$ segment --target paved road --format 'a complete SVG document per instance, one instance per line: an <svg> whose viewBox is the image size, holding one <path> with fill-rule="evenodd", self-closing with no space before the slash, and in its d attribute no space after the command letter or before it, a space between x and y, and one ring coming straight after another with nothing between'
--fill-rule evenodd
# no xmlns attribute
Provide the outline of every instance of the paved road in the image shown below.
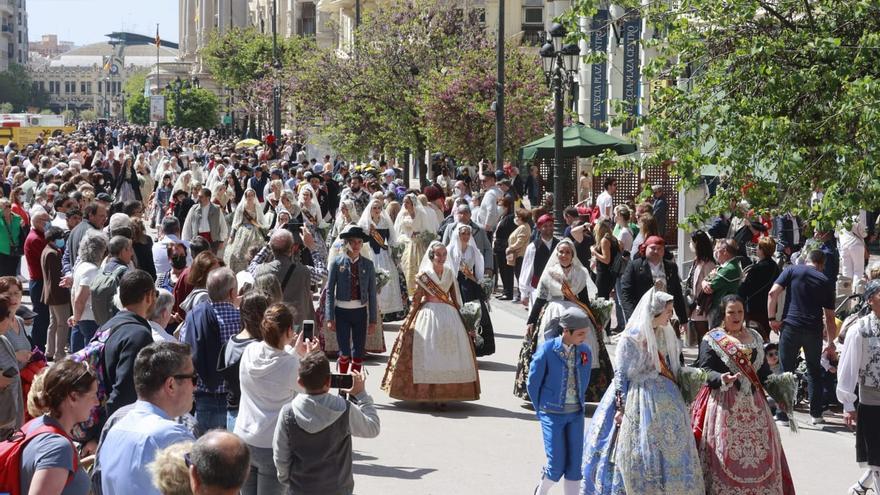
<svg viewBox="0 0 880 495"><path fill-rule="evenodd" d="M369 373L367 387L377 403L382 422L382 434L373 440L354 439L356 494L422 494L426 495L475 494L531 494L544 459L539 427L533 413L512 395L516 361L524 328L525 310L509 303L493 303L492 317L496 333L497 353L480 360L481 398L478 402L450 404L445 411L413 403L402 403L389 398L379 387L387 356L377 356L366 363ZM791 434L786 427L781 433L798 494L817 495L844 494L847 488L861 472L854 460L854 434L845 431L839 414L835 414L822 432L803 422L799 434ZM386 343L390 350L396 332L396 325L386 325ZM797 415L802 422L808 420L808 413L802 412Z"/></svg>

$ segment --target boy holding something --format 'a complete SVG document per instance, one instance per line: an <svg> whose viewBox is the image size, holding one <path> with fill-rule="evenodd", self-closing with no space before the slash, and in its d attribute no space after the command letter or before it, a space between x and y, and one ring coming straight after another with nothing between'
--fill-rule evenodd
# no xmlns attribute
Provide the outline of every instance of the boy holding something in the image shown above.
<svg viewBox="0 0 880 495"><path fill-rule="evenodd" d="M317 351L308 354L300 361L298 383L307 393L298 395L282 408L278 418L273 441L274 462L281 482L287 486L287 492L302 495L348 495L353 493L354 483L352 471L352 435L365 438L375 438L380 432L380 421L372 399L365 391L365 377L359 371L352 371L353 386L345 392L358 400L355 405L339 396L330 394L331 375L329 361L323 353Z"/></svg>

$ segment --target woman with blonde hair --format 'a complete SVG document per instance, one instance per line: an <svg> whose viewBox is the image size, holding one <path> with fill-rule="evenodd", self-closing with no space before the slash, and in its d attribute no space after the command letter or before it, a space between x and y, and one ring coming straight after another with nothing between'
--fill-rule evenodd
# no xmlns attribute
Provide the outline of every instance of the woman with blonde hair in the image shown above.
<svg viewBox="0 0 880 495"><path fill-rule="evenodd" d="M405 276L408 294L412 296L416 289L416 275L419 269L420 261L426 252L429 240L436 235L437 228L433 218L425 208L417 195L410 193L403 198L403 206L395 221L394 228L399 242L404 245L404 248L400 263L400 267Z"/></svg>

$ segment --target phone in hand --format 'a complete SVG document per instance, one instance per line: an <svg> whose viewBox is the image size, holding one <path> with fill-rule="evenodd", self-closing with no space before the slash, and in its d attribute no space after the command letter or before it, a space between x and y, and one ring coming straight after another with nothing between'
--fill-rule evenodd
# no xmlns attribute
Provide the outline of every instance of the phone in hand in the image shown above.
<svg viewBox="0 0 880 495"><path fill-rule="evenodd" d="M303 341L307 339L312 340L314 339L314 328L315 324L313 320L304 320L302 326Z"/></svg>
<svg viewBox="0 0 880 495"><path fill-rule="evenodd" d="M331 374L331 388L344 389L349 389L353 387L353 375L347 374Z"/></svg>
<svg viewBox="0 0 880 495"><path fill-rule="evenodd" d="M17 366L10 366L9 368L5 369L2 373L3 377L7 378L11 378L19 374L19 370Z"/></svg>

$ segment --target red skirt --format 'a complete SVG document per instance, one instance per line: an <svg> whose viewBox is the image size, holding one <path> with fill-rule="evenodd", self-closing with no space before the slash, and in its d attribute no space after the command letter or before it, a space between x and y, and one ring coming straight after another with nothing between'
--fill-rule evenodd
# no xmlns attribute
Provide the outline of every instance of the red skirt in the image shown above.
<svg viewBox="0 0 880 495"><path fill-rule="evenodd" d="M692 423L697 445L702 461L707 494L714 495L732 495L757 493L771 495L795 495L795 490L777 429L764 396L759 392L750 391L750 386L746 383L741 391L734 387L724 391L704 386L691 407Z"/></svg>

